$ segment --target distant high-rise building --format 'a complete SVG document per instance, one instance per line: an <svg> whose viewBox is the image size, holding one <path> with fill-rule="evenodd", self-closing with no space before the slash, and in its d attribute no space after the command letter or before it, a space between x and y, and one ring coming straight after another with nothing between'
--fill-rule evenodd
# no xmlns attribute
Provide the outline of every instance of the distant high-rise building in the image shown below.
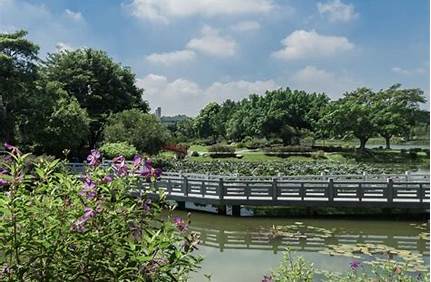
<svg viewBox="0 0 431 282"><path fill-rule="evenodd" d="M159 118L161 118L161 107L157 107L155 111L155 115Z"/></svg>

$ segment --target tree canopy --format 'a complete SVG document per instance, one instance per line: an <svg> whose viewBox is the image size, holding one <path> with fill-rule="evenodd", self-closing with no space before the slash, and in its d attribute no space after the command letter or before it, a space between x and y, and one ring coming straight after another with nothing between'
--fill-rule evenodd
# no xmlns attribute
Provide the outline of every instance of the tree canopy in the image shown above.
<svg viewBox="0 0 431 282"><path fill-rule="evenodd" d="M150 154L157 154L168 141L170 137L168 131L160 122L156 116L149 114L137 109L132 109L131 110L127 110L112 115L109 119L103 133L104 135L104 142L109 143L126 142L132 145L140 151Z"/></svg>
<svg viewBox="0 0 431 282"><path fill-rule="evenodd" d="M44 64L42 71L47 80L60 82L63 88L72 96L76 98L79 103L88 113L92 120L91 125L91 134L90 146L94 146L96 142L100 141L100 134L107 117L111 114L119 112L127 109L136 108L148 113L149 108L147 103L142 99L143 91L135 85L135 74L128 68L116 63L103 51L85 48L72 51L63 51L49 55Z"/></svg>

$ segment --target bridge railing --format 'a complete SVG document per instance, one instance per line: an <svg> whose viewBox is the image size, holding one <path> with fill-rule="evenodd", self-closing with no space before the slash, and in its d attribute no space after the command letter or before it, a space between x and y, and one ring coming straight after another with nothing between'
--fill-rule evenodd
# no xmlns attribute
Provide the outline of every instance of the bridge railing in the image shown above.
<svg viewBox="0 0 431 282"><path fill-rule="evenodd" d="M385 181L341 180L330 179L326 181L306 180L281 180L275 177L271 181L263 180L255 180L207 179L196 179L185 176L164 176L158 185L161 189L165 189L169 195L180 196L191 198L202 198L224 200L242 200L244 205L249 201L263 201L268 203L278 201L315 201L338 202L377 202L392 203L413 202L420 203L429 202L430 196L430 183L416 181L412 182L402 181L395 181L390 178Z"/></svg>
<svg viewBox="0 0 431 282"><path fill-rule="evenodd" d="M320 175L265 177L242 177L189 174L166 172L157 184L160 189L164 189L171 196L187 198L204 199L222 202L233 202L267 204L286 202L305 202L309 201L316 202L358 203L363 202L389 203L395 207L401 206L405 203L418 203L420 207L425 207L425 203L429 203L430 195L430 186L429 175L423 174L413 174L409 172L401 175L392 174L380 175ZM85 164L70 164L71 169L84 169ZM103 163L104 167L111 164Z"/></svg>

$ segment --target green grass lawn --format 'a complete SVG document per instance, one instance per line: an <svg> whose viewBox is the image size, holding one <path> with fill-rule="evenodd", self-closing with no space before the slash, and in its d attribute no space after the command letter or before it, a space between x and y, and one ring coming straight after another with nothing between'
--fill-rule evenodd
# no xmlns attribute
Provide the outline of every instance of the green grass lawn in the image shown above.
<svg viewBox="0 0 431 282"><path fill-rule="evenodd" d="M190 152L196 151L199 152L208 152L208 147L210 146L200 145L191 145L188 150Z"/></svg>

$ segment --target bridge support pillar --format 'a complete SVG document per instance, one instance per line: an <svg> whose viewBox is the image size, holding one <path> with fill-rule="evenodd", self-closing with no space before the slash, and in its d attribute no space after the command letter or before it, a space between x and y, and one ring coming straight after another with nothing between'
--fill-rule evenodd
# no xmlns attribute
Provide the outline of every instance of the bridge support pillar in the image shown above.
<svg viewBox="0 0 431 282"><path fill-rule="evenodd" d="M218 215L226 215L226 209L227 211L226 206L227 205L220 205L216 207L218 208L217 209Z"/></svg>
<svg viewBox="0 0 431 282"><path fill-rule="evenodd" d="M238 216L238 218L241 214L240 215L241 206L239 205L233 205L232 208L232 216Z"/></svg>
<svg viewBox="0 0 431 282"><path fill-rule="evenodd" d="M383 214L387 216L392 215L392 208L383 208L382 210Z"/></svg>
<svg viewBox="0 0 431 282"><path fill-rule="evenodd" d="M177 209L181 210L185 210L186 209L185 206L185 201L178 201L177 204Z"/></svg>

